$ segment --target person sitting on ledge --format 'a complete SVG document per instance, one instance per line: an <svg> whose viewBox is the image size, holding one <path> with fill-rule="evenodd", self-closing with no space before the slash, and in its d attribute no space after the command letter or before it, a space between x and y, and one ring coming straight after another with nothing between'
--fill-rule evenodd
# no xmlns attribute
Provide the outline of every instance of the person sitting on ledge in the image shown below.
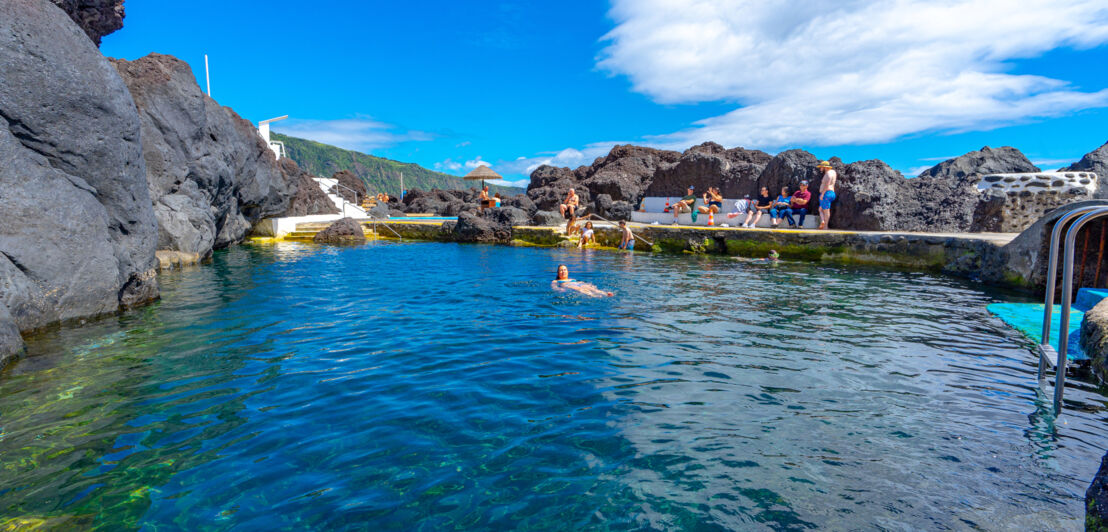
<svg viewBox="0 0 1108 532"><path fill-rule="evenodd" d="M735 212L730 213L726 216L729 218L735 218L745 215L745 220L741 223L741 227L751 227L750 222L757 211L755 202L750 199L750 195L746 194L743 198L735 202Z"/></svg>
<svg viewBox="0 0 1108 532"><path fill-rule="evenodd" d="M747 227L755 228L762 215L768 213L773 205L773 200L769 193L768 187L761 187L759 195L754 206L756 211L754 220Z"/></svg>
<svg viewBox="0 0 1108 532"><path fill-rule="evenodd" d="M556 277L551 284L552 289L559 292L565 292L569 289L591 297L602 297L615 295L613 292L601 290L594 285L574 280L569 278L568 267L564 265L557 266Z"/></svg>
<svg viewBox="0 0 1108 532"><path fill-rule="evenodd" d="M788 187L782 187L780 195L775 199L772 208L770 209L771 223L771 227L775 228L779 226L780 221L784 216L784 212L790 207L790 197Z"/></svg>
<svg viewBox="0 0 1108 532"><path fill-rule="evenodd" d="M799 190L791 196L789 208L785 210L784 214L790 228L803 227L804 222L808 211L808 205L812 194L808 190L808 181L800 181ZM799 225L793 218L794 214L799 216Z"/></svg>
<svg viewBox="0 0 1108 532"><path fill-rule="evenodd" d="M673 225L677 225L680 213L685 212L693 213L696 199L693 186L688 186L687 195L682 198L671 206L671 208L673 215Z"/></svg>
<svg viewBox="0 0 1108 532"><path fill-rule="evenodd" d="M489 186L485 185L480 192L479 197L479 211L482 211L486 208L491 208L492 203L488 194L488 187Z"/></svg>
<svg viewBox="0 0 1108 532"><path fill-rule="evenodd" d="M591 243L595 243L593 224L590 220L585 225L578 243L578 248L582 248Z"/></svg>
<svg viewBox="0 0 1108 532"><path fill-rule="evenodd" d="M719 213L722 208L722 202L723 198L718 189L714 187L709 187L707 191L703 196L704 206L698 207L699 212L707 214L708 213Z"/></svg>
<svg viewBox="0 0 1108 532"><path fill-rule="evenodd" d="M560 206L561 215L568 220L575 216L575 212L579 204L579 199L574 189L570 187L565 200Z"/></svg>
<svg viewBox="0 0 1108 532"><path fill-rule="evenodd" d="M501 206L502 199L499 192L498 192L494 195L493 199L496 208L502 207Z"/></svg>

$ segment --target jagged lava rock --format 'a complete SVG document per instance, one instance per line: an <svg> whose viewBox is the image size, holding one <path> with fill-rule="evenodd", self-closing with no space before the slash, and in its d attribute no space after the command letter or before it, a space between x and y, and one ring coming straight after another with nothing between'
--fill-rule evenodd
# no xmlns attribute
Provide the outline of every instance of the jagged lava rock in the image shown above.
<svg viewBox="0 0 1108 532"><path fill-rule="evenodd" d="M559 212L551 211L543 211L539 210L532 217L532 224L538 226L553 226L564 225L566 221L560 214Z"/></svg>
<svg viewBox="0 0 1108 532"><path fill-rule="evenodd" d="M511 226L470 212L464 212L459 215L456 223L452 228L452 232L456 241L463 242L480 242L485 243L508 242L511 238Z"/></svg>
<svg viewBox="0 0 1108 532"><path fill-rule="evenodd" d="M846 227L858 230L878 230L898 227L905 212L919 210L918 200L909 192L908 180L900 173L879 160L859 161L835 169L839 176L836 187L838 199L832 206L831 227ZM810 204L814 210L818 204L821 176L810 182L809 191L813 194Z"/></svg>
<svg viewBox="0 0 1108 532"><path fill-rule="evenodd" d="M1095 150L1083 156L1081 160L1063 169L1063 171L1088 172L1096 173L1098 177L1097 188L1094 197L1098 199L1103 199L1108 198L1108 142Z"/></svg>
<svg viewBox="0 0 1108 532"><path fill-rule="evenodd" d="M506 225L509 227L521 225L528 225L531 220L530 214L520 208L510 207L506 207L485 209L479 214L484 218L494 223Z"/></svg>
<svg viewBox="0 0 1108 532"><path fill-rule="evenodd" d="M1007 146L995 149L985 146L980 150L944 161L921 173L919 177L935 177L958 178L970 177L998 173L1013 173L1040 172L1041 170L1030 162L1019 150Z"/></svg>
<svg viewBox="0 0 1108 532"><path fill-rule="evenodd" d="M3 81L0 85L0 199L0 308L0 352L9 353L20 349L11 333L13 327L23 331L61 320L108 312L157 297L155 250L157 227L147 190L141 147L139 118L124 82L90 40L63 11L42 0L6 0L0 3L0 59Z"/></svg>
<svg viewBox="0 0 1108 532"><path fill-rule="evenodd" d="M711 186L718 187L725 198L741 198L744 194L756 195L758 178L772 159L770 155L760 151L741 148L726 149L717 143L708 142L688 149L672 164L659 164L654 176L648 180L649 186L646 191L646 196L684 196L689 185L694 186L697 194L701 194Z"/></svg>
<svg viewBox="0 0 1108 532"><path fill-rule="evenodd" d="M1087 531L1101 532L1108 529L1108 453L1105 453L1099 468L1085 494L1086 508L1086 516L1085 525Z"/></svg>
<svg viewBox="0 0 1108 532"><path fill-rule="evenodd" d="M102 37L122 28L125 15L124 0L49 0L55 5L62 9L86 34L94 42L96 46L100 45Z"/></svg>
<svg viewBox="0 0 1108 532"><path fill-rule="evenodd" d="M286 212L297 183L286 174L251 123L241 118L230 108L220 106L201 91L187 64L172 56L152 54L134 61L112 60L130 90L141 116L143 153L150 195L159 223L158 249L194 252L205 258L211 251L241 241L258 220Z"/></svg>
<svg viewBox="0 0 1108 532"><path fill-rule="evenodd" d="M281 216L286 217L302 216L320 214L334 214L340 211L319 186L310 174L299 167L291 158L281 158L278 163L288 182L295 183L296 192L289 201L288 209Z"/></svg>
<svg viewBox="0 0 1108 532"><path fill-rule="evenodd" d="M365 235L361 224L351 218L347 217L334 222L324 229L313 236L313 242L320 243L334 243L338 244L355 243L365 242Z"/></svg>
<svg viewBox="0 0 1108 532"><path fill-rule="evenodd" d="M351 171L347 170L340 170L332 175L331 178L336 180L341 187L335 187L329 192L340 196L350 203L358 204L367 197L369 193L364 181Z"/></svg>

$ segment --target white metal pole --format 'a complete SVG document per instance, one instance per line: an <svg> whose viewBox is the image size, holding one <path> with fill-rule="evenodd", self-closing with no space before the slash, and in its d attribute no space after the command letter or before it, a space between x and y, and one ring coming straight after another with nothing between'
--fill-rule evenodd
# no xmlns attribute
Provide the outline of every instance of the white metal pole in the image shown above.
<svg viewBox="0 0 1108 532"><path fill-rule="evenodd" d="M208 55L206 54L204 55L205 63L205 69L207 89L208 96L211 97L210 78L208 59Z"/></svg>

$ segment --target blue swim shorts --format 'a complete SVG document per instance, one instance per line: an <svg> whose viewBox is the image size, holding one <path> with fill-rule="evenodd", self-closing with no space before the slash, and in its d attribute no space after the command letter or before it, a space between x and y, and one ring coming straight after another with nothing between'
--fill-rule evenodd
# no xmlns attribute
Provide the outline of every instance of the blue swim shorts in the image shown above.
<svg viewBox="0 0 1108 532"><path fill-rule="evenodd" d="M829 190L824 193L822 198L820 202L820 209L830 209L832 202L834 202L836 198L836 194L833 190Z"/></svg>

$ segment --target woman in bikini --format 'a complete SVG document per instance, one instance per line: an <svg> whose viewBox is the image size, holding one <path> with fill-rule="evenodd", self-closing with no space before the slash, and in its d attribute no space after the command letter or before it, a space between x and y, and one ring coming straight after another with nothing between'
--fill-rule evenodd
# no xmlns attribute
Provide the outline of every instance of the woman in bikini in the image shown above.
<svg viewBox="0 0 1108 532"><path fill-rule="evenodd" d="M568 268L565 264L557 266L556 277L551 284L552 289L559 292L565 292L569 289L591 297L605 297L614 295L613 292L601 290L593 284L577 281L569 278Z"/></svg>

